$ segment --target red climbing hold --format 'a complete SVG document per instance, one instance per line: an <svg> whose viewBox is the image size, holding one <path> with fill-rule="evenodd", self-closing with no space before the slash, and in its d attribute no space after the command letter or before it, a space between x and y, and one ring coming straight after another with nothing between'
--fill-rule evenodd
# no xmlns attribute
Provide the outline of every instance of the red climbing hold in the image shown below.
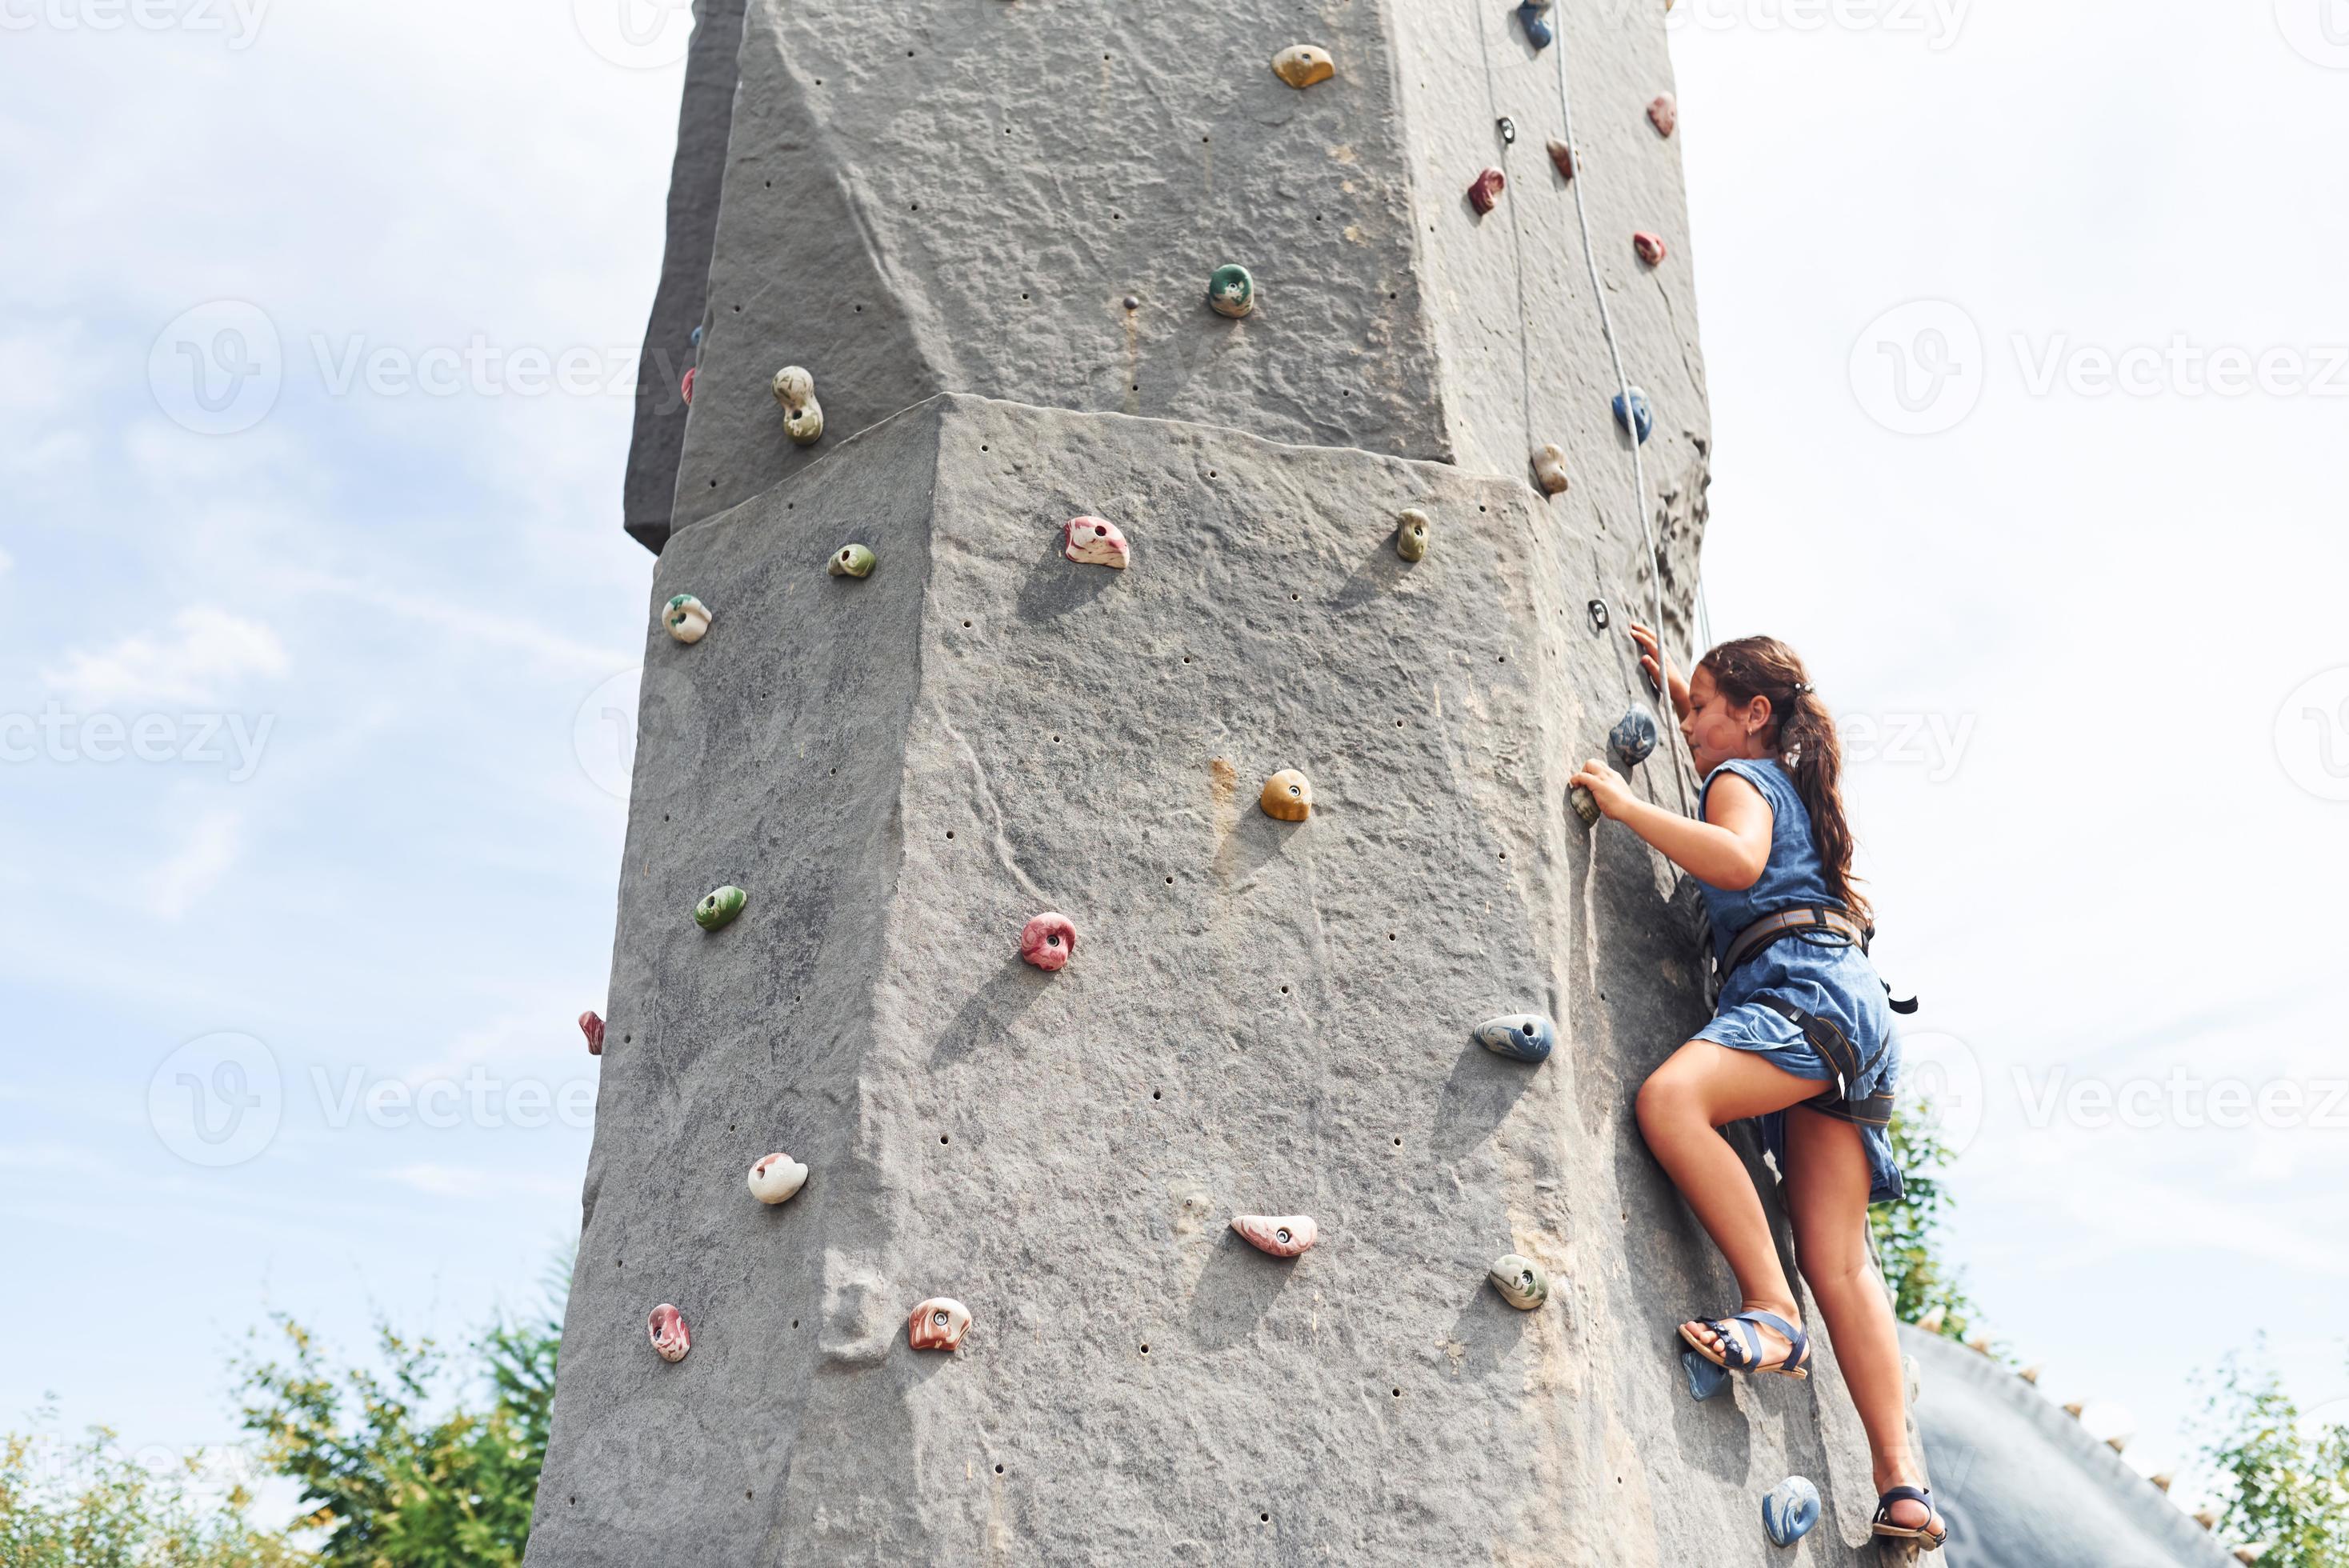
<svg viewBox="0 0 2349 1568"><path fill-rule="evenodd" d="M1651 267L1659 265L1665 260L1668 253L1666 242L1661 236L1646 232L1635 232L1632 238L1635 250L1642 262Z"/></svg>
<svg viewBox="0 0 2349 1568"><path fill-rule="evenodd" d="M685 372L680 384L680 391L684 403L689 407L692 403L698 367L690 367Z"/></svg>
<svg viewBox="0 0 2349 1568"><path fill-rule="evenodd" d="M1648 107L1648 117L1661 136L1668 138L1673 135L1677 122L1677 104L1675 96L1668 91L1657 96Z"/></svg>
<svg viewBox="0 0 2349 1568"><path fill-rule="evenodd" d="M600 1056L603 1050L605 1027L604 1020L595 1012L591 1010L579 1015L578 1025L586 1039L591 1055Z"/></svg>
<svg viewBox="0 0 2349 1568"><path fill-rule="evenodd" d="M1030 918L1022 930L1019 945L1021 957L1028 963L1049 973L1061 970L1073 954L1077 935L1073 923L1064 915L1050 911Z"/></svg>
<svg viewBox="0 0 2349 1568"><path fill-rule="evenodd" d="M1566 141L1557 139L1548 139L1545 148L1561 180L1570 181L1575 176L1575 159L1573 150Z"/></svg>
<svg viewBox="0 0 2349 1568"><path fill-rule="evenodd" d="M1468 199L1481 215L1493 211L1506 186L1506 175L1497 168L1486 168L1476 178L1468 190Z"/></svg>

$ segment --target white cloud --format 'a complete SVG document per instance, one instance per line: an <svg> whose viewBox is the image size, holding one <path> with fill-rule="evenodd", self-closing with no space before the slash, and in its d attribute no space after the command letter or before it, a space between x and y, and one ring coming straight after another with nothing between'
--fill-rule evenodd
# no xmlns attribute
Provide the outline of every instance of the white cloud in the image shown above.
<svg viewBox="0 0 2349 1568"><path fill-rule="evenodd" d="M277 677L286 675L290 665L284 645L272 627L211 606L193 606L174 616L172 633L136 634L103 650L68 651L65 666L43 670L44 682L92 707L139 700L196 703L213 701L223 686L249 676Z"/></svg>
<svg viewBox="0 0 2349 1568"><path fill-rule="evenodd" d="M231 869L237 859L242 839L242 820L233 812L214 812L203 818L181 851L158 868L150 884L150 906L167 920L178 920Z"/></svg>

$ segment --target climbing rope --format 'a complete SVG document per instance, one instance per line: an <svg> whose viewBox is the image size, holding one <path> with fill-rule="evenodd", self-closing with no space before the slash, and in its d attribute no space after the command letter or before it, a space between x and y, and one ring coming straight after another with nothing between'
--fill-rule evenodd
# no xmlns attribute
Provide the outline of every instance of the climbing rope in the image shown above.
<svg viewBox="0 0 2349 1568"><path fill-rule="evenodd" d="M1597 257L1583 192L1582 157L1575 133L1567 66L1566 27L1559 27L1555 55L1564 139L1574 153L1578 176L1570 184L1586 262L1631 444L1635 508L1653 581L1654 630L1658 652L1658 700L1660 708L1671 708L1668 677L1669 663L1661 584L1662 565L1649 516L1641 440L1631 406L1630 389ZM1669 747L1677 798L1685 814L1690 805L1677 747ZM1678 733L1676 721L1668 727L1670 733Z"/></svg>

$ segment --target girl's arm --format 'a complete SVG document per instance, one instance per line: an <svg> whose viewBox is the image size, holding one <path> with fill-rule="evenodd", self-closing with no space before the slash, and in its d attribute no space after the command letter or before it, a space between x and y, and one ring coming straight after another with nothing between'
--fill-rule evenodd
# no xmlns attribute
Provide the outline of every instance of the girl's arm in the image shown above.
<svg viewBox="0 0 2349 1568"><path fill-rule="evenodd" d="M1591 790L1605 816L1622 822L1691 875L1710 885L1730 891L1747 889L1759 880L1768 862L1775 816L1759 789L1733 772L1717 773L1705 798L1705 820L1694 820L1642 799L1630 791L1627 782L1602 761L1588 760L1571 781Z"/></svg>

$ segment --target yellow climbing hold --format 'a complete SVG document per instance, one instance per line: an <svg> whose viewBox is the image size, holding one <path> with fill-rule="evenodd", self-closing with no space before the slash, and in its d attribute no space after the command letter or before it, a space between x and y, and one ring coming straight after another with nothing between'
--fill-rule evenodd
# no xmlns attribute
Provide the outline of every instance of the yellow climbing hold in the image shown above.
<svg viewBox="0 0 2349 1568"><path fill-rule="evenodd" d="M1275 73L1287 84L1300 90L1333 77L1335 74L1334 63L1328 51L1312 46L1299 44L1286 47L1274 57L1272 67Z"/></svg>

